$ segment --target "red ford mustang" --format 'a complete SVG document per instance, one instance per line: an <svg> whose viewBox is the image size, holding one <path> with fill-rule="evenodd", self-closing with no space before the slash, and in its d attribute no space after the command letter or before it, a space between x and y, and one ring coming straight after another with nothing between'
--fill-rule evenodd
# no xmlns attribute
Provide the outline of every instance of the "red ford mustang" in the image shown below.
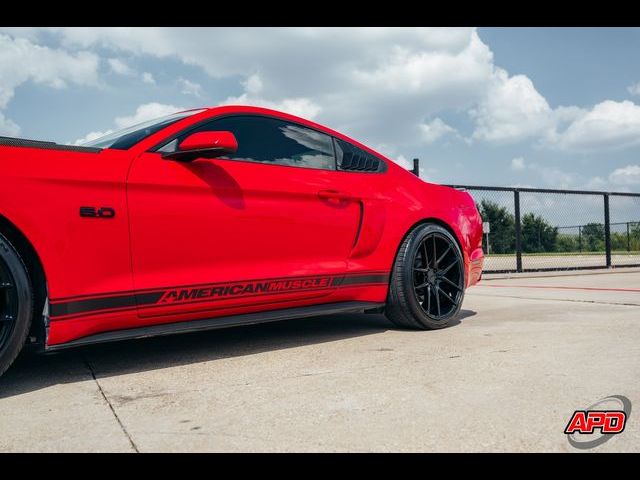
<svg viewBox="0 0 640 480"><path fill-rule="evenodd" d="M329 128L283 113L254 107L228 106L182 112L113 133L80 146L0 137L0 374L6 370L26 343L42 346L46 351L84 344L339 312L382 312L399 327L426 329L443 328L460 311L465 289L480 279L483 263L481 218L469 193L425 182L369 148Z"/></svg>

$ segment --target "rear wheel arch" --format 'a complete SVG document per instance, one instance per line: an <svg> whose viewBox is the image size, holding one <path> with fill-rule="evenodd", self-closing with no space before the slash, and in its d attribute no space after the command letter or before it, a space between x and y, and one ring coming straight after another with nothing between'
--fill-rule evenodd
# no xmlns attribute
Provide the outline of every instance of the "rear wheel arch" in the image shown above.
<svg viewBox="0 0 640 480"><path fill-rule="evenodd" d="M465 252L460 239L453 228L445 221L437 217L427 217L417 221L410 226L396 244L396 247L393 251L393 258L391 259L389 271L392 273L396 265L396 261L398 257L398 253L406 238L417 228L423 225L430 224L438 225L448 231L454 238L464 258ZM388 287L391 287L392 275L389 274Z"/></svg>
<svg viewBox="0 0 640 480"><path fill-rule="evenodd" d="M32 244L21 230L7 218L0 214L0 233L8 239L20 256L26 267L33 290L34 298L34 317L31 324L31 329L29 333L29 338L36 338L35 342L28 341L27 343L36 343L44 345L46 335L44 318L42 314L47 297L47 288L45 271L41 260L36 250Z"/></svg>
<svg viewBox="0 0 640 480"><path fill-rule="evenodd" d="M429 217L420 220L411 225L406 231L402 237L397 243L391 267L393 269L397 256L399 250L406 238L418 227L425 224L435 224L445 229L452 235L464 257L464 251L462 243L456 232L448 223L441 219L436 217Z"/></svg>

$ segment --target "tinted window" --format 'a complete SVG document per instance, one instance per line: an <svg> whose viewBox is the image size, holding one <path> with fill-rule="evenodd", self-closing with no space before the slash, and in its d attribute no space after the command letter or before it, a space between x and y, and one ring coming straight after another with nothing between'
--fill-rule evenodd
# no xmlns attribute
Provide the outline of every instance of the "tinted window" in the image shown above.
<svg viewBox="0 0 640 480"><path fill-rule="evenodd" d="M231 131L235 136L238 142L238 151L232 156L219 157L223 158L301 167L335 170L335 161L331 137L317 131L295 124L272 118L253 116L233 116L214 120L189 132L178 139L178 144L186 135L200 131Z"/></svg>

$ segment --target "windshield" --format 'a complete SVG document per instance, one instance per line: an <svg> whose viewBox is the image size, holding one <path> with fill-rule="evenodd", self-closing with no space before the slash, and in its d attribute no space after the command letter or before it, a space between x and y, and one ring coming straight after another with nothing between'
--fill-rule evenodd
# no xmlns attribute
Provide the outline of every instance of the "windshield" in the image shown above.
<svg viewBox="0 0 640 480"><path fill-rule="evenodd" d="M125 150L129 148L145 138L178 121L189 116L202 112L205 109L199 109L180 112L134 125L87 142L82 143L81 146L101 148L107 148Z"/></svg>

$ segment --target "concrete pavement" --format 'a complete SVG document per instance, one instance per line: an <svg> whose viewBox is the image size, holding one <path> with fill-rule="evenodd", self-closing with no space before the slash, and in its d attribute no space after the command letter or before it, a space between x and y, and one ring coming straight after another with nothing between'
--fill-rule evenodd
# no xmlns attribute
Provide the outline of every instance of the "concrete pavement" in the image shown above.
<svg viewBox="0 0 640 480"><path fill-rule="evenodd" d="M623 273L487 280L467 292L461 317L448 329L423 332L395 330L381 315L353 315L297 320L255 326L81 348L46 356L23 356L0 380L0 451L536 451L574 451L562 431L572 413L610 395L625 395L640 409L640 273L631 271ZM640 413L633 412L624 431L595 451L640 451Z"/></svg>

